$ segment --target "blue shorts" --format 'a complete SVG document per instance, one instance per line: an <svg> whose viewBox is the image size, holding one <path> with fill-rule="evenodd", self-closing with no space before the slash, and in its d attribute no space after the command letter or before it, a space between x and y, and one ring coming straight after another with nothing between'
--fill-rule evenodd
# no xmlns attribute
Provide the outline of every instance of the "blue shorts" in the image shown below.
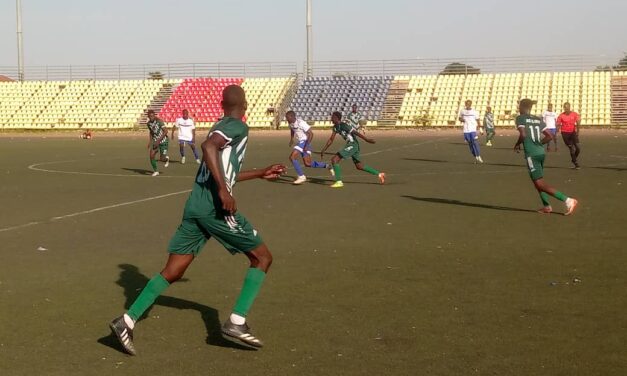
<svg viewBox="0 0 627 376"><path fill-rule="evenodd" d="M179 145L183 146L187 144L188 145L194 145L194 142L191 141L179 140Z"/></svg>
<svg viewBox="0 0 627 376"><path fill-rule="evenodd" d="M556 135L557 131L557 129L555 128L548 128L547 130L554 136Z"/></svg>
<svg viewBox="0 0 627 376"><path fill-rule="evenodd" d="M301 155L302 157L313 154L312 153L310 147L310 145L307 145L307 141L302 141L293 147L294 150L298 151Z"/></svg>
<svg viewBox="0 0 627 376"><path fill-rule="evenodd" d="M464 140L468 143L474 142L477 134L476 132L470 132L468 133L464 133Z"/></svg>

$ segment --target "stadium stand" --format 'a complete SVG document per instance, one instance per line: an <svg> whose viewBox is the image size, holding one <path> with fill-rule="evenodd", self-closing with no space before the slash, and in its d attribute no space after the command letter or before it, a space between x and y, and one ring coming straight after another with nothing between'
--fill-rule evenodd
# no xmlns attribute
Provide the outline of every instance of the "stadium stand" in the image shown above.
<svg viewBox="0 0 627 376"><path fill-rule="evenodd" d="M246 92L247 99L249 104L247 114L247 122L252 127L269 127L274 126L275 117L282 100L295 80L294 78L284 77L286 78L253 78L244 80L242 86Z"/></svg>
<svg viewBox="0 0 627 376"><path fill-rule="evenodd" d="M409 81L407 92L403 100L396 125L405 126L410 126L415 125L415 121L419 118L423 116L429 117L430 111L430 107L433 96L437 78L435 75L428 75L424 76L411 76L413 77L401 76L395 77L395 81Z"/></svg>
<svg viewBox="0 0 627 376"><path fill-rule="evenodd" d="M159 113L159 117L166 122L173 123L181 114L183 109L187 109L198 126L207 126L217 121L222 115L222 111L220 103L222 90L227 86L234 84L241 85L245 79L241 78L194 78L192 79L185 79L181 84L177 86L172 95L165 104Z"/></svg>
<svg viewBox="0 0 627 376"><path fill-rule="evenodd" d="M623 72L600 72L554 72L479 74L460 75L364 76L314 77L298 81L293 77L267 78L193 78L174 80L109 80L0 82L0 127L7 129L91 128L98 129L132 128L142 126L147 109L155 109L166 122L172 122L187 108L199 127L210 126L222 115L220 103L222 89L229 84L241 85L247 92L249 104L247 122L253 127L272 127L289 108L314 126L328 126L331 111L348 112L352 104L356 104L367 119L367 125L398 126L430 125L437 126L459 125L457 118L466 98L473 101L473 107L483 115L487 105L492 106L497 126L512 126L517 112L518 101L525 96L538 101L534 111L540 115L550 102L559 113L564 102L570 102L574 110L581 113L583 125L627 124L627 75Z"/></svg>
<svg viewBox="0 0 627 376"><path fill-rule="evenodd" d="M316 126L330 125L330 114L335 111L339 111L345 114L350 110L352 105L356 104L362 114L371 125L380 118L388 90L393 79L392 76L343 76L339 77L314 77L305 79L301 84L290 107L300 117Z"/></svg>

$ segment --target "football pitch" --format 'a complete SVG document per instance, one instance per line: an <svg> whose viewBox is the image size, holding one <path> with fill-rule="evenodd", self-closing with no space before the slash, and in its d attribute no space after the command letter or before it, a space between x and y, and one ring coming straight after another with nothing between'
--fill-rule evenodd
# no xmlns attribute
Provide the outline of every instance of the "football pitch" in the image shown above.
<svg viewBox="0 0 627 376"><path fill-rule="evenodd" d="M1 206L0 227L0 374L5 375L384 375L624 375L627 368L626 230L627 131L582 131L582 170L571 170L569 156L562 142L558 153L547 153L545 180L581 203L572 217L536 214L541 204L529 178L522 155L514 153L515 132L501 130L492 148L482 147L483 165L475 165L459 131L377 131L375 145L361 143L364 162L387 173L387 185L379 185L376 177L355 170L350 162L343 161L344 189L329 189L332 179L325 170L306 170L311 181L301 186L292 186L293 170L282 180L241 182L234 190L239 210L255 225L274 255L274 263L249 317L251 329L267 346L257 351L223 338L219 332L237 297L248 263L246 257L230 255L212 239L179 283L172 284L135 328L136 357L126 356L109 333L108 322L121 314L165 263L167 243L178 225L197 167L188 153L188 164L179 164L178 146L171 143L169 151L174 161L158 178L150 177L145 133L106 135L97 132L94 141L80 140L73 135L5 134L0 137ZM284 132L251 132L244 169L289 162L288 134ZM318 129L313 145L319 151L330 133ZM553 200L553 208L561 214L564 205ZM338 138L330 152L343 146Z"/></svg>

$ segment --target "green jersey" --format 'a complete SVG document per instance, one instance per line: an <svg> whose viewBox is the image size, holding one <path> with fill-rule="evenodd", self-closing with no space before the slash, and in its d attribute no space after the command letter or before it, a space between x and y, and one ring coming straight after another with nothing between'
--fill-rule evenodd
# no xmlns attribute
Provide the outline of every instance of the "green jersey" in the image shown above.
<svg viewBox="0 0 627 376"><path fill-rule="evenodd" d="M363 116L358 112L353 112L351 111L346 117L347 121L349 125L356 129L360 127L359 121L360 122L363 118Z"/></svg>
<svg viewBox="0 0 627 376"><path fill-rule="evenodd" d="M161 138L165 132L165 137L161 140L160 144L168 143L167 130L162 120L156 117L153 121L148 120L147 125L148 129L149 129L152 141L155 142Z"/></svg>
<svg viewBox="0 0 627 376"><path fill-rule="evenodd" d="M228 192L232 192L235 185L242 166L246 151L249 130L247 124L238 119L229 117L225 117L215 124L209 132L208 137L214 134L217 134L224 138L227 142L220 152L219 160ZM214 201L218 200L218 192L217 185L207 165L203 161L196 175L195 183L185 208L185 217L199 217L206 216L215 209Z"/></svg>
<svg viewBox="0 0 627 376"><path fill-rule="evenodd" d="M546 128L545 124L540 117L532 115L519 115L516 119L516 124L517 128L525 128L526 138L523 141L523 146L525 154L525 157L531 157L545 155L544 146L541 141L544 137L543 133Z"/></svg>
<svg viewBox="0 0 627 376"><path fill-rule="evenodd" d="M346 141L348 146L349 145L358 144L357 138L352 134L355 130L353 127L345 123L340 123L338 124L333 126L333 132L337 133L338 134Z"/></svg>

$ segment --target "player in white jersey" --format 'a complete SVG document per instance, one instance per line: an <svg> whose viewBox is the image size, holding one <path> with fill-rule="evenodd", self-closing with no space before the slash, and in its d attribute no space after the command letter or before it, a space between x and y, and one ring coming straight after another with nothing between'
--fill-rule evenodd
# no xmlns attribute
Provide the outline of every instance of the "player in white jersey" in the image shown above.
<svg viewBox="0 0 627 376"><path fill-rule="evenodd" d="M557 130L556 124L558 115L557 113L553 111L553 104L549 103L547 107L547 110L543 112L542 117L547 129L552 136L552 140L547 143L547 152L550 151L549 148L552 141L554 145L554 151L557 152L557 142L556 138Z"/></svg>
<svg viewBox="0 0 627 376"><path fill-rule="evenodd" d="M302 168L297 158L302 157L305 167L331 169L330 165L324 162L312 161L311 154L311 149L310 145L313 140L313 132L311 128L304 120L297 118L294 111L288 111L286 114L286 119L290 129L290 139L289 146L293 148L289 158L298 176L296 180L292 183L298 185L303 183L307 180ZM296 137L297 144L294 145L294 137Z"/></svg>
<svg viewBox="0 0 627 376"><path fill-rule="evenodd" d="M174 126L171 133L171 138L174 139L175 130L178 130L179 134L178 133L179 146L181 157L181 164L185 164L185 145L189 145L194 155L196 162L200 164L199 156L195 147L195 124L193 120L189 117L189 113L187 109L182 110L182 117L177 118Z"/></svg>
<svg viewBox="0 0 627 376"><path fill-rule="evenodd" d="M478 163L484 163L480 155L480 149L477 141L477 128L481 129L479 113L472 108L472 101L468 99L465 103L465 108L460 111L459 115L459 119L463 124L464 139L468 144L472 154Z"/></svg>

